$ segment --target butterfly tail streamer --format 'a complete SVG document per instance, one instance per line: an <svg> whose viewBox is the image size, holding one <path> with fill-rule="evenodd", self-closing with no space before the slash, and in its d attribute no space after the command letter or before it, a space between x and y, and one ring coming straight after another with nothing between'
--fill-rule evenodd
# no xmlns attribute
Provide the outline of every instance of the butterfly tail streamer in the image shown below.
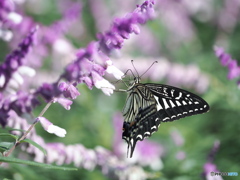
<svg viewBox="0 0 240 180"><path fill-rule="evenodd" d="M157 131L160 125L160 119L158 118L158 114L154 105L142 109L140 108L137 116L134 122L130 123L124 122L123 128L124 132L123 131L122 138L127 142L128 146L128 152L130 148L130 158L132 157L134 150L136 146L137 141L142 141L146 138L151 136L153 133Z"/></svg>

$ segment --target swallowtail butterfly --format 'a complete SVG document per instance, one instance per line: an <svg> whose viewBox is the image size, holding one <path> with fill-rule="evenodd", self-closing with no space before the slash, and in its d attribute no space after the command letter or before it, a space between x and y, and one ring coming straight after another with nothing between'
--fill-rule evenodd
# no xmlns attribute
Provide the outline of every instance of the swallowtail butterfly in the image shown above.
<svg viewBox="0 0 240 180"><path fill-rule="evenodd" d="M125 105L122 112L124 117L123 129L122 138L127 141L128 147L128 151L130 147L130 157L132 157L136 144L138 140L142 141L144 138L149 137L158 130L161 122L167 122L177 120L184 117L203 113L209 111L209 106L207 102L200 97L192 93L182 89L167 85L161 84L154 84L150 83L144 84L140 83L140 78L139 77L135 77L133 82L126 91L128 95Z"/></svg>

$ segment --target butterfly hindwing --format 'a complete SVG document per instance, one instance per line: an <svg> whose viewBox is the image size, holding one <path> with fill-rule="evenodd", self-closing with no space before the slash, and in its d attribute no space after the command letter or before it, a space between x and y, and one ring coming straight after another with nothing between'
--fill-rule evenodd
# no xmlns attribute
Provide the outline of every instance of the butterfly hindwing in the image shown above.
<svg viewBox="0 0 240 180"><path fill-rule="evenodd" d="M122 136L123 139L126 140L126 141L128 145L128 150L130 147L130 156L131 158L135 147L138 140L142 141L144 138L149 137L153 134L152 133L156 132L158 129L161 121L160 120L157 116L156 106L154 104L143 109L140 108L138 113L134 121L130 123L128 122L124 122L123 129L124 130Z"/></svg>

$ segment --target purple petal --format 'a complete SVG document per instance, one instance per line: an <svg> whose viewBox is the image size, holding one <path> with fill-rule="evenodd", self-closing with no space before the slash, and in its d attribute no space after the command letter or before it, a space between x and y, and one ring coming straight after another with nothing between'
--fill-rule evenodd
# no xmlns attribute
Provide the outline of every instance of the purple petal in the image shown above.
<svg viewBox="0 0 240 180"><path fill-rule="evenodd" d="M65 98L67 98L76 99L80 94L76 87L71 84L70 85L66 84L68 83L62 82L59 84L59 88L61 92L62 91Z"/></svg>
<svg viewBox="0 0 240 180"><path fill-rule="evenodd" d="M57 100L55 100L67 110L70 110L71 106L73 102L72 101L65 98L57 98Z"/></svg>

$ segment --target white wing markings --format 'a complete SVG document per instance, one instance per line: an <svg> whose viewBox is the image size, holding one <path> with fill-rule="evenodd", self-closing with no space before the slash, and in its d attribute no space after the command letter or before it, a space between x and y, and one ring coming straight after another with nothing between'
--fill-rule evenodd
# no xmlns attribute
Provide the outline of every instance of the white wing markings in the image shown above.
<svg viewBox="0 0 240 180"><path fill-rule="evenodd" d="M140 137L141 141L143 138L141 134L140 134L138 134L136 138Z"/></svg>
<svg viewBox="0 0 240 180"><path fill-rule="evenodd" d="M177 105L177 106L181 106L181 103L179 101L175 101Z"/></svg>
<svg viewBox="0 0 240 180"><path fill-rule="evenodd" d="M160 99L156 96L154 96L154 97L157 102L157 111L161 110L162 109L164 108L160 105L159 100Z"/></svg>
<svg viewBox="0 0 240 180"><path fill-rule="evenodd" d="M169 103L167 103L165 98L162 98L165 108L166 109L170 108L168 104Z"/></svg>
<svg viewBox="0 0 240 180"><path fill-rule="evenodd" d="M183 105L187 105L187 104L184 100L182 101Z"/></svg>
<svg viewBox="0 0 240 180"><path fill-rule="evenodd" d="M177 100L181 98L182 97L182 93L180 92L179 91L179 96L174 98L177 99Z"/></svg>
<svg viewBox="0 0 240 180"><path fill-rule="evenodd" d="M169 100L170 104L171 104L172 108L176 106L175 105L172 101L173 100Z"/></svg>

